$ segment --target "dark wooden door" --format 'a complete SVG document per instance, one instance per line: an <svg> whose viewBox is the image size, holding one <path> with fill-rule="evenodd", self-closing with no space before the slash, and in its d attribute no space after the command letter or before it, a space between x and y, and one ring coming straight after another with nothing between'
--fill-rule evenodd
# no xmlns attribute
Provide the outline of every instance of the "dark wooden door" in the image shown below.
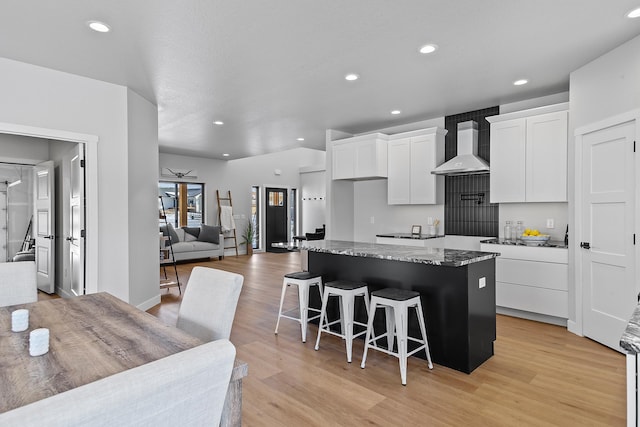
<svg viewBox="0 0 640 427"><path fill-rule="evenodd" d="M287 231L287 189L281 188L266 188L266 232L265 236L266 242L266 251L273 252L280 252L283 250L272 248L272 243L283 242L288 242Z"/></svg>

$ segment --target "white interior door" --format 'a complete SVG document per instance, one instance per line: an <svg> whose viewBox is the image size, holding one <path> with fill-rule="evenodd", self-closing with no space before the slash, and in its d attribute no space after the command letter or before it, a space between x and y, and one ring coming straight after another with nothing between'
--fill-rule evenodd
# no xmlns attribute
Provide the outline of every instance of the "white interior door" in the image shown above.
<svg viewBox="0 0 640 427"><path fill-rule="evenodd" d="M65 238L68 242L68 256L65 258L68 263L65 267L67 271L67 287L73 295L85 295L84 264L85 238L84 233L85 214L84 199L84 148L80 143L73 147L65 158L65 168L68 172L69 176L69 235Z"/></svg>
<svg viewBox="0 0 640 427"><path fill-rule="evenodd" d="M35 180L34 197L34 206L35 212L34 216L35 246L38 288L43 291L49 293L55 293L55 275L54 212L55 200L54 191L54 165L53 161L48 161L36 165L34 169Z"/></svg>
<svg viewBox="0 0 640 427"><path fill-rule="evenodd" d="M582 217L580 236L583 296L583 331L584 335L619 351L619 340L636 305L635 242L635 164L634 145L635 121L625 123L588 133L583 136L581 148L582 160L581 207Z"/></svg>

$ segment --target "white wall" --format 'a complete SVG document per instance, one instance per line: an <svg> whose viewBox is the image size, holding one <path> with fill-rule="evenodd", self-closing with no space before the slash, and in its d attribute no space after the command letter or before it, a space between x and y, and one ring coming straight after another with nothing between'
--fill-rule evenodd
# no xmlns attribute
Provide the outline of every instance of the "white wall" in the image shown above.
<svg viewBox="0 0 640 427"><path fill-rule="evenodd" d="M638 36L571 73L570 78L570 104L569 129L572 143L569 148L569 215L575 221L580 212L579 207L574 205L575 179L575 168L574 161L576 153L575 140L573 136L576 128L614 116L640 107L640 40ZM575 303L575 272L570 268L569 293L569 329L581 333L581 325L575 325L576 317L576 310L580 309ZM574 267L580 252L576 249L576 243L570 230L569 258Z"/></svg>
<svg viewBox="0 0 640 427"><path fill-rule="evenodd" d="M49 150L48 141L40 138L35 138L24 136L4 134L0 134L0 162L6 162L30 164L36 164L45 161L49 159ZM1 97L0 102L2 102Z"/></svg>
<svg viewBox="0 0 640 427"><path fill-rule="evenodd" d="M316 228L321 228L323 224L326 225L326 182L325 178L326 174L324 169L321 170L300 172L300 235L307 233L314 233Z"/></svg>
<svg viewBox="0 0 640 427"><path fill-rule="evenodd" d="M148 265L131 262L128 248L129 222L128 212L129 208L127 169L128 147L127 88L120 86L6 59L0 57L0 122L93 135L99 136L97 151L98 165L87 165L98 168L98 198L99 212L97 236L99 261L98 270L98 283L86 283L90 292L107 291L124 300L129 301L130 269L136 270L138 275L156 275L157 264L152 271L146 271ZM150 221L157 221L155 212ZM153 233L157 241L157 233Z"/></svg>
<svg viewBox="0 0 640 427"><path fill-rule="evenodd" d="M412 225L421 225L424 233L427 225L427 218L439 219L441 223L439 232L443 234L444 226L444 205L387 205L387 179L380 180L360 181L354 183L354 240L364 242L375 242L376 234L391 233L410 233Z"/></svg>
<svg viewBox="0 0 640 427"><path fill-rule="evenodd" d="M158 168L158 132L157 107L129 89L127 92L128 138L127 178L128 182L128 221L129 227L128 240L129 254L135 254L135 260L130 260L129 271L129 301L146 309L160 303L159 291L158 244L158 200L157 196Z"/></svg>
<svg viewBox="0 0 640 427"><path fill-rule="evenodd" d="M200 182L205 184L205 193L206 203L205 210L206 224L218 224L216 195L216 190L220 190L221 195L226 195L226 191L231 191L239 245L242 241L241 237L250 215L251 203L251 186L260 186L264 190L265 186L288 188L300 188L300 180L299 167L310 166L324 163L326 154L322 151L303 148L298 148L281 152L228 161L182 156L160 153L159 160L160 167L196 169L198 173L198 178L193 180L174 180L188 182ZM239 249L244 253L247 249L242 245ZM280 176L273 173L276 169L280 170ZM227 254L235 254L235 251L226 250Z"/></svg>

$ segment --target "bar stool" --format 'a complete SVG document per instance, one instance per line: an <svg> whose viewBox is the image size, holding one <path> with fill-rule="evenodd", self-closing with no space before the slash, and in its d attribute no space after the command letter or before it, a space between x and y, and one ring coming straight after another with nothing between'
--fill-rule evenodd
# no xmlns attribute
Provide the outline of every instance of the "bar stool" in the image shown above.
<svg viewBox="0 0 640 427"><path fill-rule="evenodd" d="M301 327L302 342L306 342L307 329L307 325L309 321L316 319L320 317L320 310L309 307L309 290L311 286L317 286L321 299L323 294L322 275L303 271L286 274L283 281L278 317L276 327L274 332L277 336L280 319L285 318L299 322ZM299 311L299 317L295 317L287 315L296 308L283 312L283 306L286 290L290 285L294 285L298 287ZM309 311L317 312L318 314L309 318Z"/></svg>
<svg viewBox="0 0 640 427"><path fill-rule="evenodd" d="M387 288L372 292L365 344L361 366L364 370L368 348L375 349L398 358L400 367L402 385L406 385L407 358L424 348L426 353L429 369L433 369L427 337L423 312L419 292L393 288ZM422 339L408 336L408 309L415 307ZM386 330L383 334L376 336L373 325L376 309L385 307ZM409 340L422 344L408 353L407 346ZM376 341L387 336L387 348L379 347ZM394 333L397 338L397 352L394 352Z"/></svg>
<svg viewBox="0 0 640 427"><path fill-rule="evenodd" d="M369 296L367 284L363 282L354 282L343 280L336 280L338 281L327 282L324 287L320 319L316 343L315 350L319 350L319 345L321 333L326 333L340 337L346 341L347 362L351 363L352 359L352 349L353 339L366 333L366 329L358 333L354 334L354 325L358 325L366 328L366 324L354 320L355 297L360 296L364 297L364 304L368 315L369 313ZM340 299L340 318L331 322L327 319L327 304L330 296L338 296ZM340 323L341 327L340 333L331 330L330 327L336 323Z"/></svg>

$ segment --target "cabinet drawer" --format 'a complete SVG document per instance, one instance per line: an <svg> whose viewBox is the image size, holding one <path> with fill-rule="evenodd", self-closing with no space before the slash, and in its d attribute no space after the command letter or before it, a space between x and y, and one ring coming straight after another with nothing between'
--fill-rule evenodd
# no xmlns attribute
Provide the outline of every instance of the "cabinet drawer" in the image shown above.
<svg viewBox="0 0 640 427"><path fill-rule="evenodd" d="M563 291L568 291L568 264L547 263L543 262L506 259L498 258L496 261L496 281L521 285L532 286L547 289L553 289Z"/></svg>
<svg viewBox="0 0 640 427"><path fill-rule="evenodd" d="M568 292L558 290L527 286L496 281L496 305L498 306L564 318L568 318Z"/></svg>

